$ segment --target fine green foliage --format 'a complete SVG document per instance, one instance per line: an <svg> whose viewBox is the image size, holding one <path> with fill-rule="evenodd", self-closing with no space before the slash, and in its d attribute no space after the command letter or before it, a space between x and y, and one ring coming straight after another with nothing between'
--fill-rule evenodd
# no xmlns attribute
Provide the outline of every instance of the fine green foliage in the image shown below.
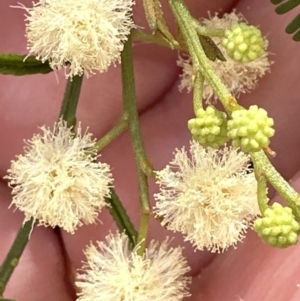
<svg viewBox="0 0 300 301"><path fill-rule="evenodd" d="M296 7L300 5L300 0L288 0L284 3L283 0L271 0L272 3L276 5L279 4L275 10L276 14L284 14L292 10ZM286 29L286 33L291 34L293 34L293 40L297 42L300 41L300 14L299 14L287 25Z"/></svg>
<svg viewBox="0 0 300 301"><path fill-rule="evenodd" d="M286 32L289 34L293 34L294 32L293 39L295 41L300 41L300 14L298 14L288 25L286 28Z"/></svg>
<svg viewBox="0 0 300 301"><path fill-rule="evenodd" d="M276 13L280 14L284 14L288 12L296 7L300 4L300 1L298 0L288 0L285 2L282 1L284 0L272 0L270 1L274 4L281 4L275 9Z"/></svg>

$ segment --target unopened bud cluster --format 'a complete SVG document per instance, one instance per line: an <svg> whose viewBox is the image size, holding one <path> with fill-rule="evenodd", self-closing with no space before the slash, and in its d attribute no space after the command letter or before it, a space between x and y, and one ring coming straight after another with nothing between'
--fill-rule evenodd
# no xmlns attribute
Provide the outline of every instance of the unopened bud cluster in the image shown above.
<svg viewBox="0 0 300 301"><path fill-rule="evenodd" d="M248 110L245 109L237 110L232 113L232 119L228 121L228 136L232 141L234 147L240 147L243 151L247 153L259 151L264 147L268 146L270 142L269 138L274 135L275 131L272 127L275 124L272 118L268 117L266 110L260 108L256 105L252 105Z"/></svg>
<svg viewBox="0 0 300 301"><path fill-rule="evenodd" d="M202 146L207 147L211 147L217 149L228 141L227 132L227 125L226 114L218 110L213 106L209 106L205 109L201 108L196 113L196 117L188 121L188 126L193 136L193 139L199 142Z"/></svg>
<svg viewBox="0 0 300 301"><path fill-rule="evenodd" d="M263 217L256 220L254 224L254 228L263 241L275 247L283 248L288 247L297 243L299 231L300 227L298 222L296 221L291 208L285 207L278 203L274 203L271 207L266 209Z"/></svg>
<svg viewBox="0 0 300 301"><path fill-rule="evenodd" d="M272 118L268 118L267 111L254 105L247 109L242 109L232 112L231 119L227 121L225 113L217 110L214 106L209 106L205 109L199 109L196 113L196 118L189 120L188 125L190 131L193 136L193 139L197 141L205 147L219 148L220 146L225 144L230 138L234 147L240 147L243 152L247 153L256 152L269 145L270 141L270 137L274 136L275 131L272 127L274 123Z"/></svg>
<svg viewBox="0 0 300 301"><path fill-rule="evenodd" d="M235 23L230 29L225 31L225 38L221 41L226 50L228 56L234 60L241 63L247 63L252 61L262 56L264 52L264 40L261 34L261 31L257 27L243 23Z"/></svg>

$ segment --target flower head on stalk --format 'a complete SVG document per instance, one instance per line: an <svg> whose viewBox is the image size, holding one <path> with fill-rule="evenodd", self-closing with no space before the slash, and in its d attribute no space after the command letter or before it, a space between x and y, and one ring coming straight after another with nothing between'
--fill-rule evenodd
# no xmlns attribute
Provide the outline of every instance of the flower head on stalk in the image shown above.
<svg viewBox="0 0 300 301"><path fill-rule="evenodd" d="M189 295L187 291L187 286L190 282L190 278L184 275L190 270L185 259L182 254L182 249L179 247L173 248L169 247L169 240L167 239L161 243L153 241L151 242L143 255L137 254L138 246L131 251L129 248L129 241L127 235L118 233L116 234L109 234L104 241L98 241L96 245L91 244L85 251L87 261L78 275L76 284L80 291L78 301L90 301L88 300L100 301L104 300L111 301L158 301L163 300L174 301L178 301Z"/></svg>
<svg viewBox="0 0 300 301"><path fill-rule="evenodd" d="M259 210L256 195L256 180L254 174L248 169L249 156L231 147L226 147L220 151L210 148L205 149L198 142L192 141L190 148L190 158L184 149L175 151L175 157L165 169L157 172L157 182L160 187L160 192L155 194L156 204L155 213L162 218L162 224L171 230L181 232L185 235L185 239L191 241L196 248L201 250L206 249L216 252L224 251L230 246L234 246L238 241L242 240L248 227L252 225L253 218L259 214Z"/></svg>
<svg viewBox="0 0 300 301"><path fill-rule="evenodd" d="M241 93L245 93L255 88L259 79L269 71L271 63L268 57L268 53L266 50L268 46L268 40L265 38L261 38L262 44L261 55L257 58L251 61L239 62L230 57L227 53L227 48L232 45L228 42L225 47L224 39L220 37L211 37L217 46L221 51L226 59L226 61L221 61L217 59L211 63L216 73L227 87L233 95L237 96ZM247 25L247 22L242 14L234 11L231 13L225 13L223 17L219 17L218 14L208 19L202 19L200 22L205 26L209 28L217 28L224 29L230 33L230 29L235 28L240 22L252 35L252 30L256 34L259 29L253 26ZM180 55L176 64L182 68L181 81L179 85L179 90L181 91L185 89L189 92L193 89L193 84L195 73L190 57L187 55ZM204 81L203 96L207 103L211 103L213 99L217 98L214 93L213 89L207 81ZM238 40L242 39L244 38L233 36ZM233 45L235 46L246 46L243 44ZM249 50L241 49L246 52ZM255 39L261 42L258 38Z"/></svg>
<svg viewBox="0 0 300 301"><path fill-rule="evenodd" d="M38 59L44 62L48 60L52 69L59 69L69 64L69 68L65 75L68 77L84 74L88 76L94 73L94 69L104 73L109 66L120 60L120 54L123 49L123 43L126 41L131 29L135 27L132 18L132 7L135 0L120 0L116 1L106 0L41 0L33 4L33 8L28 8L23 5L18 6L26 10L26 35L28 42L28 47L30 54L36 55Z"/></svg>
<svg viewBox="0 0 300 301"><path fill-rule="evenodd" d="M90 224L95 222L99 211L105 204L104 197L109 196L109 188L112 182L112 177L109 165L95 161L97 157L95 152L86 153L86 149L93 147L95 142L87 132L83 134L80 123L74 134L63 119L58 121L52 130L46 126L40 127L43 133L34 135L32 139L27 141L24 155L20 155L13 161L6 177L12 189L13 198L12 203L25 214L25 221L32 219L38 220L38 225L53 226L58 226L69 232L73 233L77 227L83 224Z"/></svg>

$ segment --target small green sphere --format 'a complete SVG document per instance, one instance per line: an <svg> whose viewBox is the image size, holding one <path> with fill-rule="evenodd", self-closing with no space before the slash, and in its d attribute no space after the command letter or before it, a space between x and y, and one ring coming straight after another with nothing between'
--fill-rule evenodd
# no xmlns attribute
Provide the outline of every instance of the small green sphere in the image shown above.
<svg viewBox="0 0 300 301"><path fill-rule="evenodd" d="M217 149L222 145L223 145L228 141L227 132L227 121L225 113L217 110L214 106L209 106L205 109L201 108L196 113L196 118L190 119L188 122L188 127L191 132L193 139L199 142L202 146L207 147L211 147Z"/></svg>
<svg viewBox="0 0 300 301"><path fill-rule="evenodd" d="M273 136L275 132L272 126L274 125L273 119L268 117L267 113L264 109L260 108L256 105L252 105L248 110L244 109L233 111L231 117L232 119L228 121L227 129L228 131L228 136L232 141L233 146L241 148L243 152L247 153L259 151L264 147L268 146L270 142L269 138Z"/></svg>
<svg viewBox="0 0 300 301"><path fill-rule="evenodd" d="M225 31L225 38L223 38L222 43L226 50L228 56L234 60L241 63L247 63L252 61L262 56L265 52L264 47L264 40L262 36L261 32L257 27L243 23L235 23L230 29Z"/></svg>
<svg viewBox="0 0 300 301"><path fill-rule="evenodd" d="M300 228L299 223L296 221L291 208L287 207L284 207L280 204L275 202L272 206L266 209L262 218L257 218L254 223L254 229L262 239L266 243L279 248L285 248L296 244L298 240L298 236Z"/></svg>

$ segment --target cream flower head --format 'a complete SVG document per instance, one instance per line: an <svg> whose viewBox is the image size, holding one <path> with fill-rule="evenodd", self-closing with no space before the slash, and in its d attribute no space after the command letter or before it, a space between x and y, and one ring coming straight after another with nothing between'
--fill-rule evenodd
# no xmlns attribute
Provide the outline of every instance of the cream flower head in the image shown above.
<svg viewBox="0 0 300 301"><path fill-rule="evenodd" d="M84 74L88 76L94 73L94 69L104 73L111 64L120 60L120 53L123 49L123 43L126 41L131 29L135 27L132 18L132 7L135 0L120 0L116 1L108 0L41 0L33 4L33 8L27 8L23 5L19 6L27 11L26 20L26 34L28 41L28 48L31 54L37 55L35 56L44 63L47 59L52 69L59 69L66 66L66 62L71 64L69 70L66 74L67 77Z"/></svg>
<svg viewBox="0 0 300 301"><path fill-rule="evenodd" d="M214 37L212 39L221 51L227 61L221 61L217 59L214 62L210 61L216 73L234 96L238 96L242 93L245 93L254 89L257 85L258 80L266 74L270 69L271 62L269 60L267 51L260 57L248 63L239 63L229 57L226 52L225 48L222 43L222 38ZM203 25L209 28L213 28L230 29L233 24L240 22L248 23L240 12L237 14L234 10L232 13L226 13L220 18L217 13L214 17L200 20ZM181 81L179 85L180 92L186 88L188 92L192 91L195 72L194 71L190 57L186 55L178 57L177 64L182 68ZM212 88L206 80L203 89L203 98L206 99L207 104L212 103L212 100L217 98ZM265 37L264 42L264 49L266 50L268 46L268 41Z"/></svg>
<svg viewBox="0 0 300 301"><path fill-rule="evenodd" d="M73 233L77 227L83 224L90 224L95 222L99 211L106 204L104 198L109 195L109 188L112 182L112 178L109 165L95 161L96 157L96 152L87 154L85 150L95 145L90 134L83 133L80 124L74 134L64 121L60 120L52 130L44 126L40 128L44 133L34 135L32 139L27 141L24 155L19 155L16 161L13 161L6 177L12 189L13 198L12 202L20 211L24 212L26 221L32 218L38 220L38 224L53 227L58 226L69 232Z"/></svg>
<svg viewBox="0 0 300 301"><path fill-rule="evenodd" d="M85 252L87 260L83 268L81 273L77 275L77 280L76 284L80 291L78 301L143 301L159 301L163 300L172 301L178 301L189 295L187 291L187 286L190 282L190 278L184 275L190 270L185 259L182 254L182 250L180 247L174 248L170 248L168 239L160 243L152 241L142 256L137 254L138 245L134 250L130 251L129 246L129 240L125 234L109 234L103 242L98 241L96 246L92 244L88 246Z"/></svg>
<svg viewBox="0 0 300 301"><path fill-rule="evenodd" d="M253 172L249 172L247 165L250 157L234 148L225 147L222 151L209 148L205 149L198 142L192 141L190 148L191 159L184 149L176 151L174 160L164 169L157 172L157 182L160 187L160 192L155 195L156 202L155 213L163 218L162 224L171 230L182 232L185 236L185 240L189 240L199 250L207 249L213 252L225 251L229 246L233 246L244 237L244 233L252 223L253 218L259 214L256 193L256 180Z"/></svg>

